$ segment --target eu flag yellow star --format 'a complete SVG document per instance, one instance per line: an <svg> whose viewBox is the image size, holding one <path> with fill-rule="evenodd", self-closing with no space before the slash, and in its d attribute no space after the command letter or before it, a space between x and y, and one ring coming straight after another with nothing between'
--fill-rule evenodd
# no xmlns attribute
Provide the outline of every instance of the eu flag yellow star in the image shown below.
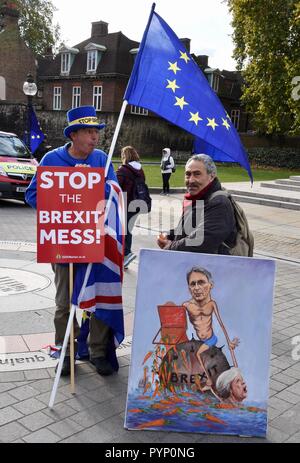
<svg viewBox="0 0 300 463"><path fill-rule="evenodd" d="M227 119L222 118L223 122L223 124L222 125L226 127L227 131L228 130L230 129L230 125L227 120Z"/></svg>
<svg viewBox="0 0 300 463"><path fill-rule="evenodd" d="M167 79L168 83L169 84L165 87L168 88L172 89L172 90L175 94L176 89L180 88L176 83L176 79L172 81L171 81Z"/></svg>
<svg viewBox="0 0 300 463"><path fill-rule="evenodd" d="M185 103L184 96L181 98L175 97L176 99L176 103L173 105L178 106L182 109L180 110L183 110L184 105L188 105L188 104L186 101Z"/></svg>
<svg viewBox="0 0 300 463"><path fill-rule="evenodd" d="M187 64L190 59L187 54L186 51L184 54L181 50L180 52L181 56L180 55L180 59L183 59Z"/></svg>
<svg viewBox="0 0 300 463"><path fill-rule="evenodd" d="M181 69L177 66L177 62L174 63L168 62L170 66L168 69L168 70L172 70L176 76L176 72L178 71L181 71Z"/></svg>
<svg viewBox="0 0 300 463"><path fill-rule="evenodd" d="M204 120L199 116L199 112L194 113L190 112L191 118L188 120L191 121L195 122L196 125L198 125L198 122L202 120Z"/></svg>
<svg viewBox="0 0 300 463"><path fill-rule="evenodd" d="M207 120L210 122L206 125L209 127L213 127L212 128L214 131L215 129L218 125L215 121L215 118L209 119L211 118L207 118Z"/></svg>

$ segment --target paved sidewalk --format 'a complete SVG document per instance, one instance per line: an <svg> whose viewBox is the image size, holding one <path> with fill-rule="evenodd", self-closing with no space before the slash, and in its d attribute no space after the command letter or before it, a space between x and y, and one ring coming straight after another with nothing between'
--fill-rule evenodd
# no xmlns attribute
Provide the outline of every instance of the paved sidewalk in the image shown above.
<svg viewBox="0 0 300 463"><path fill-rule="evenodd" d="M1 222L0 239L0 267L9 275L12 270L19 272L37 274L41 279L38 287L33 287L29 293L18 293L11 277L11 294L0 297L0 340L5 339L5 345L15 363L5 371L0 370L0 442L56 442L157 443L238 442L300 442L300 360L291 358L296 335L300 337L300 227L299 212L249 204L243 204L256 238L255 250L260 255L278 257L274 308L268 429L267 440L226 436L146 431L128 431L123 428L130 357L130 351L138 261L134 261L125 273L124 290L124 305L126 325L126 346L119 351L120 370L118 374L107 378L100 377L89 363L82 363L78 366L76 380L76 395L70 395L68 380L62 378L53 410L48 409L49 396L53 385L55 363L48 365L40 350L43 345L50 342L53 336L54 291L52 274L46 266L35 264L35 247L28 242L35 242L35 213L30 209L16 204L0 201L0 218ZM180 213L182 195L172 195L163 205L161 213L154 211L149 219L146 215L135 230L134 249L137 253L141 247L155 248L155 234L165 224L163 219L174 203L174 222ZM1 346L0 342L0 369L1 363ZM149 237L149 227L153 232ZM0 296L1 292L1 277L0 273ZM300 347L297 352L300 358Z"/></svg>

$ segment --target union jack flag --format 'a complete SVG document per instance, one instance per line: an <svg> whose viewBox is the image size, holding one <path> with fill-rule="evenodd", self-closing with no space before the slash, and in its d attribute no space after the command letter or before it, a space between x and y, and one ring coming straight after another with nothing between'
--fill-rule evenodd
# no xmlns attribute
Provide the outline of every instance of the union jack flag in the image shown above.
<svg viewBox="0 0 300 463"><path fill-rule="evenodd" d="M124 208L122 191L119 185L114 180L107 180L106 184L109 188L109 192L105 210L105 223L104 228L105 234L104 238L105 244L105 256L102 263L84 264L77 264L76 268L72 301L77 307L88 312L95 312L95 316L103 321L106 325L110 327L113 334L112 351L116 349L124 339L124 326L122 296L123 266L124 230ZM82 333L81 339L85 344L88 332L82 323L82 327L87 333ZM82 357L82 348L84 347L79 345L79 356ZM86 317L85 323L90 320Z"/></svg>

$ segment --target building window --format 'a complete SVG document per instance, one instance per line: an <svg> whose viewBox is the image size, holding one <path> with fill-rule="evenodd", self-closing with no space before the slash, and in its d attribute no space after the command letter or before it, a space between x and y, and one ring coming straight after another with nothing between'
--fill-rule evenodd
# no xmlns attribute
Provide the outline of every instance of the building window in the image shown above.
<svg viewBox="0 0 300 463"><path fill-rule="evenodd" d="M62 53L61 56L61 73L63 74L67 74L70 72L70 68L71 60L70 53Z"/></svg>
<svg viewBox="0 0 300 463"><path fill-rule="evenodd" d="M97 51L95 50L89 50L87 54L87 72L95 72L97 67Z"/></svg>
<svg viewBox="0 0 300 463"><path fill-rule="evenodd" d="M136 106L132 105L131 106L131 112L132 114L141 115L147 116L148 114L148 110L141 107Z"/></svg>
<svg viewBox="0 0 300 463"><path fill-rule="evenodd" d="M87 74L95 74L98 66L102 58L103 53L107 50L105 46L103 45L90 42L83 49L87 52L86 71Z"/></svg>
<svg viewBox="0 0 300 463"><path fill-rule="evenodd" d="M60 87L54 87L53 94L53 110L61 110L62 90L62 88Z"/></svg>
<svg viewBox="0 0 300 463"><path fill-rule="evenodd" d="M93 104L96 110L97 111L101 111L102 107L102 86L94 86L93 89Z"/></svg>
<svg viewBox="0 0 300 463"><path fill-rule="evenodd" d="M0 76L0 100L6 100L6 82L4 77L2 76Z"/></svg>
<svg viewBox="0 0 300 463"><path fill-rule="evenodd" d="M234 109L232 110L231 111L231 119L234 126L237 130L239 130L240 116L240 110L238 109Z"/></svg>
<svg viewBox="0 0 300 463"><path fill-rule="evenodd" d="M219 75L212 73L210 73L207 75L208 81L213 90L217 93L219 89Z"/></svg>
<svg viewBox="0 0 300 463"><path fill-rule="evenodd" d="M215 92L218 92L219 88L219 82L220 78L219 75L214 74L213 77L213 87L212 87Z"/></svg>
<svg viewBox="0 0 300 463"><path fill-rule="evenodd" d="M81 87L79 86L75 86L73 87L72 98L72 108L76 108L80 106L81 104Z"/></svg>

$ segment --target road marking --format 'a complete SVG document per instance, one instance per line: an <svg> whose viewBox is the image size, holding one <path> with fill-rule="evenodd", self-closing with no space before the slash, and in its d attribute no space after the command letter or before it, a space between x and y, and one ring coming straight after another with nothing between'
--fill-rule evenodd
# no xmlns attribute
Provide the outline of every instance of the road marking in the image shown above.
<svg viewBox="0 0 300 463"><path fill-rule="evenodd" d="M5 372L20 371L24 371L49 368L55 367L57 363L57 359L51 358L46 352L37 350L39 351L28 352L10 353L0 353L0 373ZM124 340L122 344L118 347L116 351L117 357L121 357L131 354L132 336L127 336ZM4 346L2 346L1 352L5 351ZM0 338L0 348L1 346L1 336ZM84 362L78 361L79 364Z"/></svg>
<svg viewBox="0 0 300 463"><path fill-rule="evenodd" d="M21 241L1 240L0 241L0 249L3 250L12 250L12 251L16 250L24 252L31 252L35 253L37 249L37 247L36 243Z"/></svg>
<svg viewBox="0 0 300 463"><path fill-rule="evenodd" d="M55 367L57 362L56 359L50 358L46 353L39 351L34 352L19 353L7 354L0 354L0 373L5 372L19 371L23 371L39 369L46 368Z"/></svg>
<svg viewBox="0 0 300 463"><path fill-rule="evenodd" d="M17 295L30 292L43 290L48 287L51 283L50 279L43 275L42 275L28 271L17 269L5 267L0 267L0 297L10 296Z"/></svg>

